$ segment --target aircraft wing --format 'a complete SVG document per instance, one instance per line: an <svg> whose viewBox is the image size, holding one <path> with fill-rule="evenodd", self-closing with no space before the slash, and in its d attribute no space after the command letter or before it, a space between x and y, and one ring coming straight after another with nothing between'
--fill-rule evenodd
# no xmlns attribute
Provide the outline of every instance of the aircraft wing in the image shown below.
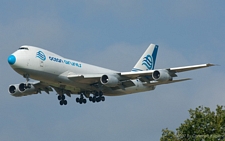
<svg viewBox="0 0 225 141"><path fill-rule="evenodd" d="M124 88L134 86L136 85L131 81L134 79L138 79L142 81L142 82L146 82L147 85L158 85L171 83L183 81L187 80L191 80L189 78L187 79L173 80L172 77L176 77L177 76L176 73L193 70L207 67L214 66L214 64L201 64L199 65L194 65L190 66L178 67L166 69L158 69L160 70L164 73L168 73L168 75L172 78L167 81L165 81L155 80L153 77L153 73L159 70L152 70L133 72L123 72L119 73L109 74L108 75L116 76L120 82L118 85L120 87L114 86L107 86L110 87ZM71 80L78 83L82 83L86 84L99 86L99 84L101 85L100 79L104 74L74 74L66 76Z"/></svg>
<svg viewBox="0 0 225 141"><path fill-rule="evenodd" d="M164 70L168 71L168 72L172 77L176 77L177 76L176 73L188 71L198 69L207 67L214 66L214 64L201 64L199 65L194 65L190 66L178 67L166 69L161 69L159 70ZM139 77L143 78L146 77L150 78L148 77L152 76L153 72L157 70L147 70L149 71L145 71L131 72L122 72L120 75L127 78L134 79Z"/></svg>

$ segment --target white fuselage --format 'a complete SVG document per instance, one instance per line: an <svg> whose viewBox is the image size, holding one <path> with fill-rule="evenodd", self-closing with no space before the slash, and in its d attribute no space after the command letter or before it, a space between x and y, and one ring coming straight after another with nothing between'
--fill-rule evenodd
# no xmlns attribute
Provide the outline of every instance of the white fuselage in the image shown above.
<svg viewBox="0 0 225 141"><path fill-rule="evenodd" d="M64 88L71 91L74 95L84 90L93 89L92 85L83 83L71 81L68 77L68 75L73 75L96 74L116 74L120 72L112 70L80 62L68 59L46 50L40 48L28 46L21 46L25 48L23 48L18 50L11 55L15 56L16 60L15 64L10 66L17 72L22 75L29 75L30 78L35 79L54 87L59 87ZM103 90L104 95L113 96L121 95L139 92L153 90L156 88L153 86L149 87L144 85L139 79L135 79L131 81L136 85L124 89L110 90ZM39 54L36 53L39 52Z"/></svg>

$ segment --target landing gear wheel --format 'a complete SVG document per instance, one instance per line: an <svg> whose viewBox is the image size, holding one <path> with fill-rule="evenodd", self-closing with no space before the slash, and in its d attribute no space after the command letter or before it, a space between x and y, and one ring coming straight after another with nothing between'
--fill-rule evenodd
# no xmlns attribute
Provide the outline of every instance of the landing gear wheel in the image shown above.
<svg viewBox="0 0 225 141"><path fill-rule="evenodd" d="M94 96L92 100L94 103L96 100L96 96Z"/></svg>
<svg viewBox="0 0 225 141"><path fill-rule="evenodd" d="M85 99L84 98L82 102L85 104L86 104L87 100Z"/></svg>
<svg viewBox="0 0 225 141"><path fill-rule="evenodd" d="M61 96L59 94L58 99L59 100L61 100Z"/></svg>
<svg viewBox="0 0 225 141"><path fill-rule="evenodd" d="M89 101L92 101L94 99L91 97L89 97Z"/></svg>
<svg viewBox="0 0 225 141"><path fill-rule="evenodd" d="M65 102L61 100L60 103L60 105L63 105L64 103Z"/></svg>
<svg viewBox="0 0 225 141"><path fill-rule="evenodd" d="M63 103L65 105L67 105L67 100L64 100Z"/></svg>
<svg viewBox="0 0 225 141"><path fill-rule="evenodd" d="M101 101L101 97L99 97L95 99L97 100L95 101L100 102Z"/></svg>
<svg viewBox="0 0 225 141"><path fill-rule="evenodd" d="M58 100L62 100L62 98L59 94L58 99Z"/></svg>
<svg viewBox="0 0 225 141"><path fill-rule="evenodd" d="M92 98L92 102L94 103L97 102L97 98L95 94Z"/></svg>
<svg viewBox="0 0 225 141"><path fill-rule="evenodd" d="M103 96L102 95L101 99L104 103L105 100L105 97Z"/></svg>
<svg viewBox="0 0 225 141"><path fill-rule="evenodd" d="M77 97L76 100L77 104L78 103L80 102L80 98Z"/></svg>
<svg viewBox="0 0 225 141"><path fill-rule="evenodd" d="M62 95L61 98L63 100L65 100L65 95Z"/></svg>

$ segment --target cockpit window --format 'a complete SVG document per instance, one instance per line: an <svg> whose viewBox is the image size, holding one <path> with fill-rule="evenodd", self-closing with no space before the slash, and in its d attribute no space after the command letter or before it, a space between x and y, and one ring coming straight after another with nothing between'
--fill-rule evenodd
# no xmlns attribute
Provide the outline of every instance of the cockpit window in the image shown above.
<svg viewBox="0 0 225 141"><path fill-rule="evenodd" d="M26 47L20 47L19 50L30 50Z"/></svg>

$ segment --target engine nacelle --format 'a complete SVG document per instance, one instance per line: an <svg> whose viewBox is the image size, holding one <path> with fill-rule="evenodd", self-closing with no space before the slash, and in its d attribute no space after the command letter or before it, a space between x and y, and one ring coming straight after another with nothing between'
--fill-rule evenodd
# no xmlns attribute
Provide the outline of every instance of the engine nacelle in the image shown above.
<svg viewBox="0 0 225 141"><path fill-rule="evenodd" d="M9 93L14 96L18 96L16 97L22 96L21 93L21 91L20 93L18 89L19 85L20 84L12 84L14 85L10 85L9 88Z"/></svg>
<svg viewBox="0 0 225 141"><path fill-rule="evenodd" d="M27 87L25 83L21 83L21 85L20 83L18 88L20 92L26 94L26 95L33 94L37 94L38 93L37 89L33 86L33 84L28 83L28 85Z"/></svg>
<svg viewBox="0 0 225 141"><path fill-rule="evenodd" d="M106 86L109 87L113 87L117 86L120 82L116 76L110 75L103 75L100 79L101 83Z"/></svg>
<svg viewBox="0 0 225 141"><path fill-rule="evenodd" d="M152 76L154 80L162 82L172 80L172 78L167 70L155 70L152 75Z"/></svg>

